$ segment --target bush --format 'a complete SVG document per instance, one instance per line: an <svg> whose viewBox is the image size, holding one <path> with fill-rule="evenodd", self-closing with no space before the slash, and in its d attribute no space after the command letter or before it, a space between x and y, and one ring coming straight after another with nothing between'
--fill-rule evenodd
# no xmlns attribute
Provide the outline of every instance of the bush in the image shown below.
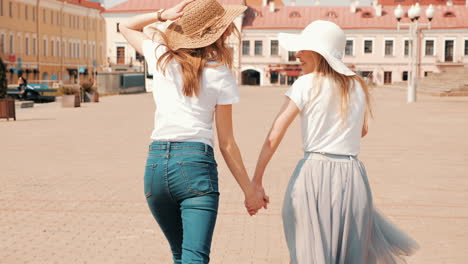
<svg viewBox="0 0 468 264"><path fill-rule="evenodd" d="M5 98L7 93L7 87L6 70L6 65L4 64L2 59L0 57L0 98Z"/></svg>
<svg viewBox="0 0 468 264"><path fill-rule="evenodd" d="M69 86L63 85L65 86L60 87L57 91L59 95L79 95L79 89L78 89L74 86Z"/></svg>
<svg viewBox="0 0 468 264"><path fill-rule="evenodd" d="M84 92L91 93L96 92L97 90L97 89L93 84L92 82L84 82L81 84L81 88Z"/></svg>

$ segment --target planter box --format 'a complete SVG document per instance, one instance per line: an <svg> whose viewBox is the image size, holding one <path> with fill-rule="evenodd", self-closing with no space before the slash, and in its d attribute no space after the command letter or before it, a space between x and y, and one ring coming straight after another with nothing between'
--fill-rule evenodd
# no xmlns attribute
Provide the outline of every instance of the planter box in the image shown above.
<svg viewBox="0 0 468 264"><path fill-rule="evenodd" d="M63 95L62 98L62 107L80 107L80 100L79 95Z"/></svg>
<svg viewBox="0 0 468 264"><path fill-rule="evenodd" d="M15 100L13 99L8 98L6 99L0 99L0 118L6 118L8 122L10 118L14 118L12 119L16 120L15 104Z"/></svg>
<svg viewBox="0 0 468 264"><path fill-rule="evenodd" d="M84 102L99 102L99 93L97 92L90 93L86 92L84 94Z"/></svg>

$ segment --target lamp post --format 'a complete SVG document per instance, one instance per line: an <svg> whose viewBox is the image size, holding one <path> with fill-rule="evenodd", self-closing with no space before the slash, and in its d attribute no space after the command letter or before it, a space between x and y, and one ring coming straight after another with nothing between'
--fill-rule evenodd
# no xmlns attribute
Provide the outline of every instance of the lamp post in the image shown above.
<svg viewBox="0 0 468 264"><path fill-rule="evenodd" d="M409 64L409 73L408 87L407 102L410 103L416 102L416 91L418 83L418 68L419 60L418 62L419 48L419 30L424 27L427 27L427 29L431 29L431 22L435 13L435 8L431 5L427 8L425 13L429 23L419 23L418 21L421 16L421 8L417 2L416 4L411 6L408 11L408 16L412 22L408 23L401 23L400 21L404 15L404 11L400 4L394 11L394 14L397 20L397 28L399 31L401 27L408 27L410 35L409 46L410 53L409 55L410 59Z"/></svg>

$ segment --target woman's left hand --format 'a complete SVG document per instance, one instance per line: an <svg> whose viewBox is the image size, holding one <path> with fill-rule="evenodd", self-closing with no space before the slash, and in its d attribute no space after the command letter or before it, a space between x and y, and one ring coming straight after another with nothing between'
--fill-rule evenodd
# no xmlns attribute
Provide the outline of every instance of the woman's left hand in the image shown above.
<svg viewBox="0 0 468 264"><path fill-rule="evenodd" d="M194 1L195 0L185 0L171 8L166 10L161 14L161 18L165 20L170 20L172 21L177 19L183 15L183 9L190 3Z"/></svg>

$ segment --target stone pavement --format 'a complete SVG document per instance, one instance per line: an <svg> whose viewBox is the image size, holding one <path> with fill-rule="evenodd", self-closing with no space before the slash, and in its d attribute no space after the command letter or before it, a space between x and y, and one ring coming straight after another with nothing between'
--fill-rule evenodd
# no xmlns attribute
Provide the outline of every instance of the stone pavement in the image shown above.
<svg viewBox="0 0 468 264"><path fill-rule="evenodd" d="M86 104L76 109L62 109L58 103L39 105L29 109L18 109L16 122L0 120L0 264L30 263L170 263L169 248L148 210L143 193L142 179L154 108L150 94L104 97L99 104ZM409 263L462 264L468 261L468 98L448 98L420 97L417 104L406 105L404 92L378 88L374 91L375 118L371 123L369 135L363 140L361 160L366 164L375 202L381 211L416 239L422 247L417 254L409 259ZM283 235L280 210L284 191L293 169L302 156L299 123L296 119L267 170L265 186L271 198L270 208L251 218L244 212L242 195L217 151L221 190L221 205L212 248L212 263L235 264L288 264L288 254ZM234 107L235 131L248 171L252 172L264 138L283 99L284 88L241 87L242 102Z"/></svg>

